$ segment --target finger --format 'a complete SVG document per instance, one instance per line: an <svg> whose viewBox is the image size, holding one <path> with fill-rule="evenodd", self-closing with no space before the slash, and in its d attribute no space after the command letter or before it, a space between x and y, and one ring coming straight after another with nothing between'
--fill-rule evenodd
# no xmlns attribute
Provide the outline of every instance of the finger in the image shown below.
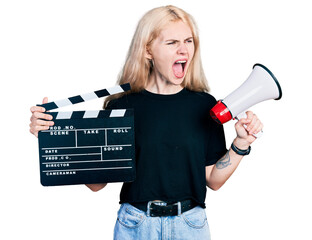
<svg viewBox="0 0 312 240"><path fill-rule="evenodd" d="M254 134L257 134L263 130L263 125L260 121L260 124L258 128L254 131Z"/></svg>
<svg viewBox="0 0 312 240"><path fill-rule="evenodd" d="M263 125L261 121L260 121L256 115L255 114L251 123L248 127L249 127L249 130L248 130L250 134L256 134L262 130L263 129Z"/></svg>
<svg viewBox="0 0 312 240"><path fill-rule="evenodd" d="M250 134L255 134L258 130L260 127L261 123L259 119L255 119L254 121L253 119L252 125L248 127L251 129L248 130Z"/></svg>
<svg viewBox="0 0 312 240"><path fill-rule="evenodd" d="M246 112L247 118L247 119L252 120L255 115L252 111L248 111Z"/></svg>
<svg viewBox="0 0 312 240"><path fill-rule="evenodd" d="M245 118L240 119L238 122L240 125L245 125L251 123L251 119Z"/></svg>
<svg viewBox="0 0 312 240"><path fill-rule="evenodd" d="M34 136L38 137L38 132L32 132L34 131L30 128L29 130L31 134L36 135Z"/></svg>
<svg viewBox="0 0 312 240"><path fill-rule="evenodd" d="M52 121L47 121L39 119L35 120L37 121L34 121L32 125L35 126L53 126L54 124L54 122Z"/></svg>
<svg viewBox="0 0 312 240"><path fill-rule="evenodd" d="M38 106L32 106L30 109L30 110L32 113L35 112L44 112L46 111L44 107ZM46 97L44 97L42 101L42 104L48 103L48 98Z"/></svg>
<svg viewBox="0 0 312 240"><path fill-rule="evenodd" d="M46 111L44 107L38 106L32 106L30 109L30 110L32 113L37 112L45 112Z"/></svg>
<svg viewBox="0 0 312 240"><path fill-rule="evenodd" d="M44 130L49 130L50 127L48 126L41 126L37 125L33 127L30 129L34 132L32 133L37 133Z"/></svg>
<svg viewBox="0 0 312 240"><path fill-rule="evenodd" d="M249 124L247 124L247 131L250 132L256 125L258 121L258 119L256 115L252 113L253 114L249 114L248 118L251 120Z"/></svg>
<svg viewBox="0 0 312 240"><path fill-rule="evenodd" d="M44 97L42 103L43 104L48 103L48 97Z"/></svg>
<svg viewBox="0 0 312 240"><path fill-rule="evenodd" d="M39 112L34 112L33 115L35 118L39 119L52 120L53 118L53 116L52 115Z"/></svg>
<svg viewBox="0 0 312 240"><path fill-rule="evenodd" d="M239 137L244 138L248 136L248 133L245 126L247 126L243 123L247 122L246 119L244 120L241 121L241 120L236 123L235 126L236 132Z"/></svg>
<svg viewBox="0 0 312 240"><path fill-rule="evenodd" d="M35 125L37 126L31 126L29 130L30 130L31 133L37 137L38 137L38 133L39 131L48 130L49 128L49 126L41 126Z"/></svg>

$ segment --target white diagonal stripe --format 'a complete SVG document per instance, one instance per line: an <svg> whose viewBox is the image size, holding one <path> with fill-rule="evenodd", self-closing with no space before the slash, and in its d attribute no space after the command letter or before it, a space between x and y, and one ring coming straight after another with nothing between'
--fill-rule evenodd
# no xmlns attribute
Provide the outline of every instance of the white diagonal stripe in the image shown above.
<svg viewBox="0 0 312 240"><path fill-rule="evenodd" d="M73 112L72 111L70 112L58 112L56 119L70 119L72 115Z"/></svg>
<svg viewBox="0 0 312 240"><path fill-rule="evenodd" d="M123 117L125 115L126 109L115 109L111 111L110 117Z"/></svg>
<svg viewBox="0 0 312 240"><path fill-rule="evenodd" d="M72 105L72 104L69 99L61 99L63 100L59 100L55 101L55 103L58 107L58 108L70 105Z"/></svg>
<svg viewBox="0 0 312 240"><path fill-rule="evenodd" d="M111 95L122 92L124 92L124 91L120 86L116 86L108 89L106 89L110 94Z"/></svg>
<svg viewBox="0 0 312 240"><path fill-rule="evenodd" d="M99 113L99 110L94 110L90 111L85 111L83 118L97 118Z"/></svg>
<svg viewBox="0 0 312 240"><path fill-rule="evenodd" d="M94 92L90 92L92 93L89 93L81 95L81 97L85 100L83 101L88 101L93 99L97 99L98 98L96 94Z"/></svg>

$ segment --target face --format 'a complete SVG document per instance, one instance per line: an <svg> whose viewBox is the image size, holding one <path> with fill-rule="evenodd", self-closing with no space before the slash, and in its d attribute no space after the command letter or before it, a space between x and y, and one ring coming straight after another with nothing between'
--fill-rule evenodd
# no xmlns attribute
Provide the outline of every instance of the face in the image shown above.
<svg viewBox="0 0 312 240"><path fill-rule="evenodd" d="M157 38L153 42L148 50L147 57L153 60L154 67L152 76L156 77L155 81L162 81L172 85L181 85L187 72L189 66L194 54L194 45L192 33L190 27L186 24L181 21L173 22L169 24L162 30Z"/></svg>

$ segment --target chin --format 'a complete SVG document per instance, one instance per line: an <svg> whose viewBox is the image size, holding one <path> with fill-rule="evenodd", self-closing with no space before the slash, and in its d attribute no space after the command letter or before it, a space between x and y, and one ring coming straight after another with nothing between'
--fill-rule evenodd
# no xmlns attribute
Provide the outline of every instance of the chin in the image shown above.
<svg viewBox="0 0 312 240"><path fill-rule="evenodd" d="M183 85L182 84L184 80L184 78L177 78L179 79L176 78L171 80L170 79L170 83L177 86Z"/></svg>
<svg viewBox="0 0 312 240"><path fill-rule="evenodd" d="M173 75L172 81L171 82L176 85L181 85L184 81L185 77L185 73L183 76L184 77L177 77Z"/></svg>

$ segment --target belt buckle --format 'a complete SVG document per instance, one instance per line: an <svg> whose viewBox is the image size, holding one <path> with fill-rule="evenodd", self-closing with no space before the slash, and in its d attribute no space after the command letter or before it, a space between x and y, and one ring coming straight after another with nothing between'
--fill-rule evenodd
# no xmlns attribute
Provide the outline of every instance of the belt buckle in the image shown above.
<svg viewBox="0 0 312 240"><path fill-rule="evenodd" d="M152 204L162 207L164 207L168 206L168 203L163 201L153 200L155 201L150 201L148 202L147 211L147 216L151 216L153 217L157 216L152 213L151 212L152 209L153 211ZM181 202L177 202L169 205L177 205L177 215L181 215L182 214L181 209L182 211L181 206Z"/></svg>
<svg viewBox="0 0 312 240"><path fill-rule="evenodd" d="M163 201L155 200L154 201L150 201L148 202L147 211L147 216L156 217L154 216L157 216L152 213L151 212L152 209L153 211L152 204L159 206L167 206L167 203Z"/></svg>
<svg viewBox="0 0 312 240"><path fill-rule="evenodd" d="M152 204L154 204L158 206L167 206L168 205L167 202L155 200L156 201L152 201Z"/></svg>

